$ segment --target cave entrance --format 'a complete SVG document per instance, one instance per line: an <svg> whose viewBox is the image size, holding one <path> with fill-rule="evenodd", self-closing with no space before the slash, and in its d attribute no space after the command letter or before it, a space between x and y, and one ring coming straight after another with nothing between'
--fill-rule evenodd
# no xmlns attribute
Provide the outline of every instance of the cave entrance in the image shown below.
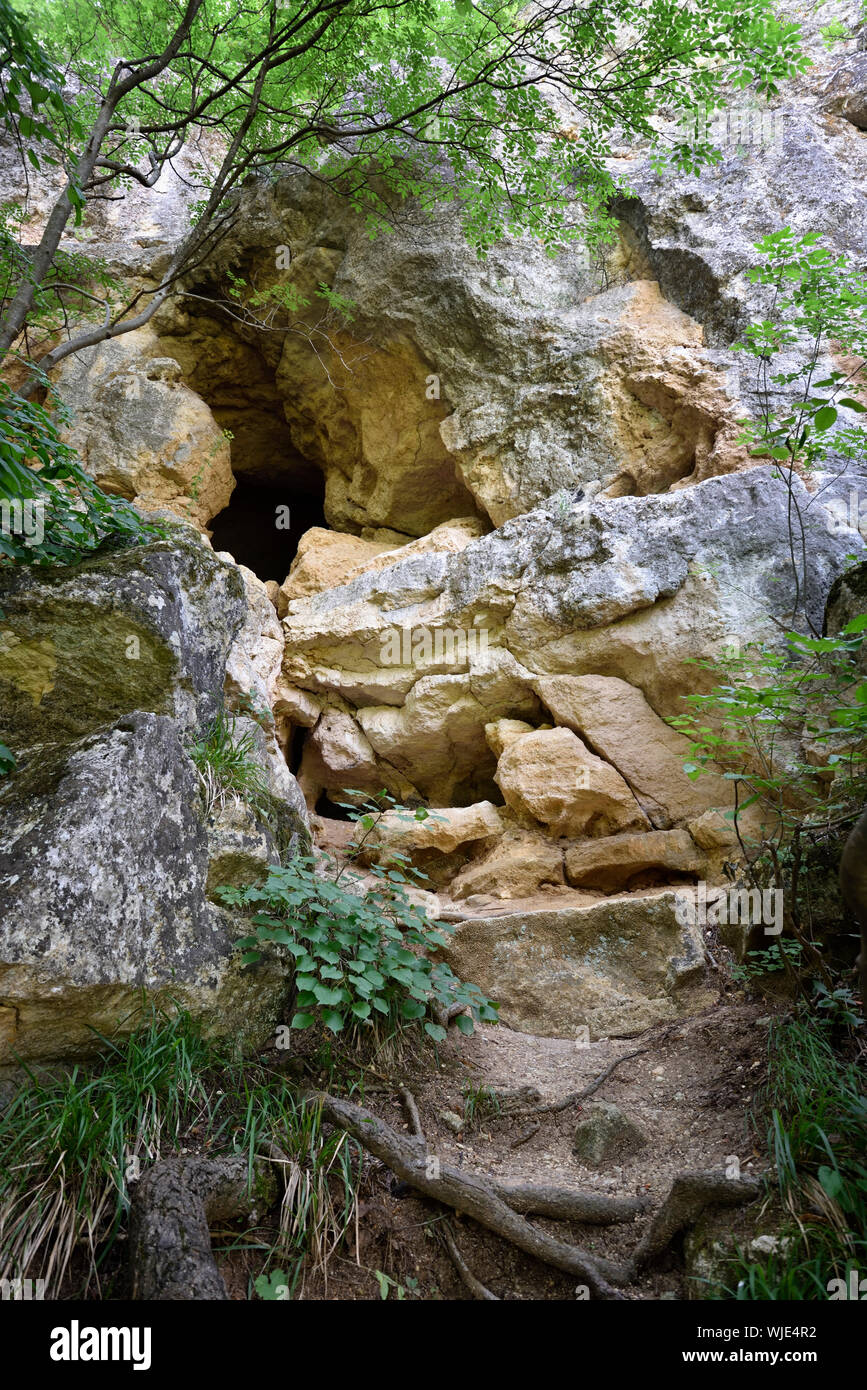
<svg viewBox="0 0 867 1390"><path fill-rule="evenodd" d="M281 585L289 572L301 536L312 527L325 527L324 502L324 478L317 468L309 468L301 479L296 476L280 484L265 482L243 475L236 477L236 485L229 503L210 523L213 550L230 552L236 562L249 568L263 581L274 580Z"/></svg>

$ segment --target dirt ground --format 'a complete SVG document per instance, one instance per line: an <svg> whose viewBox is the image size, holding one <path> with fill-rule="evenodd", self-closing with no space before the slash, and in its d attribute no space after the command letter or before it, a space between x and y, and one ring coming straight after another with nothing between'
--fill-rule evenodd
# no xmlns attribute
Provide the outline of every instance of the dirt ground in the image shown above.
<svg viewBox="0 0 867 1390"><path fill-rule="evenodd" d="M736 993L700 1015L638 1037L600 1040L582 1048L569 1040L537 1037L494 1025L465 1038L453 1029L429 1067L407 1081L417 1101L429 1155L483 1176L578 1187L610 1196L643 1196L650 1201L649 1211L628 1224L606 1227L580 1226L532 1217L542 1229L600 1255L623 1259L633 1249L676 1174L692 1169L721 1169L736 1155L744 1175L759 1175L763 1164L747 1114L765 1070L768 1024L777 1005ZM543 1300L576 1298L575 1281L525 1255L500 1238L418 1197L375 1159L367 1159L355 1234L344 1251L330 1260L327 1280L308 1276L300 1296L310 1299L344 1300L381 1298L378 1270L395 1281L387 1296L426 1299L470 1298L438 1236L438 1227L449 1217L461 1253L474 1274L500 1299ZM591 1097L617 1104L643 1130L647 1143L641 1150L600 1171L583 1166L572 1151L574 1129L582 1114L578 1105L538 1117L478 1112L456 1134L442 1114L465 1118L468 1092L535 1087L544 1103L557 1101L591 1084L612 1061L644 1047L648 1051L623 1062ZM625 1294L638 1299L684 1298L690 1295L677 1245ZM365 1104L400 1132L410 1131L398 1092L371 1079ZM247 1263L231 1257L221 1265L233 1298L246 1297Z"/></svg>

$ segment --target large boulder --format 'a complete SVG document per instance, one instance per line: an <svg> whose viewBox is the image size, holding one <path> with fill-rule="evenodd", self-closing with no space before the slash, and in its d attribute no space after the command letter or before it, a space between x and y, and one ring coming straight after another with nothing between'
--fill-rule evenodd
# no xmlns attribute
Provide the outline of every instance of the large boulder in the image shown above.
<svg viewBox="0 0 867 1390"><path fill-rule="evenodd" d="M510 808L519 815L543 824L554 837L607 835L630 828L649 828L649 823L626 782L609 762L595 756L575 734L563 727L527 733L509 744L497 764L496 780Z"/></svg>
<svg viewBox="0 0 867 1390"><path fill-rule="evenodd" d="M76 449L85 468L104 491L134 501L147 509L166 511L203 526L227 505L234 487L229 445L205 401L183 383L180 364L164 355L152 328L143 328L70 356L56 369L53 386L57 396L72 415L63 438Z"/></svg>
<svg viewBox="0 0 867 1390"><path fill-rule="evenodd" d="M500 1018L512 1029L551 1036L580 1038L586 1028L590 1037L627 1036L660 1022L706 1008L717 996L705 981L705 953L700 933L693 925L679 923L674 892L662 892L577 906L563 904L543 910L509 912L483 918L468 918L457 925L443 955L458 974L475 982L500 1004Z"/></svg>
<svg viewBox="0 0 867 1390"><path fill-rule="evenodd" d="M618 770L654 826L660 830L716 806L726 808L734 802L731 786L720 774L709 773L698 781L691 781L684 769L690 758L690 740L665 723L651 708L641 691L619 678L594 675L580 676L559 675L540 679L534 687L558 724L579 733L593 750Z"/></svg>
<svg viewBox="0 0 867 1390"><path fill-rule="evenodd" d="M98 556L66 570L5 569L1 576L0 737L15 753L17 768L0 783L0 1011L4 1022L0 1060L73 1058L100 1047L99 1035L133 1029L149 1005L188 1008L211 1035L260 1042L278 1018L286 986L270 968L242 969L232 947L243 923L214 900L220 882L256 881L278 857L279 846L310 844L303 801L285 762L277 766L265 727L240 710L236 731L246 739L270 797L268 816L226 803L207 808L189 749L224 706L225 690L240 692L226 668L239 633L260 631L240 571L220 560L185 527L174 527L164 541ZM268 658L252 639L245 666L266 686ZM244 660L234 651L235 680L244 681ZM280 651L270 653L271 666L279 671Z"/></svg>

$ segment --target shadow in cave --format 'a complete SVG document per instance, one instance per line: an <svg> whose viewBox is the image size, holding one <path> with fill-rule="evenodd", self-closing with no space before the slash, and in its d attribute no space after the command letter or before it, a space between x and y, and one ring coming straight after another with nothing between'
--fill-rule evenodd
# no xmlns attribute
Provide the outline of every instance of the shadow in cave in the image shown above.
<svg viewBox="0 0 867 1390"><path fill-rule="evenodd" d="M249 568L263 581L274 579L281 584L287 576L301 536L312 526L327 526L324 513L324 478L317 470L306 477L302 488L295 480L278 486L260 483L244 477L238 478L229 505L210 522L214 551L228 551L237 562Z"/></svg>

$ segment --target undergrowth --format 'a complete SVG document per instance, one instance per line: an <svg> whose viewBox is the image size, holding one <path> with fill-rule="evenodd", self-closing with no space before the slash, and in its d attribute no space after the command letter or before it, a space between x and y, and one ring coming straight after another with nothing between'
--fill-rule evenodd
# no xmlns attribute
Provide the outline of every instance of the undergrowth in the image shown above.
<svg viewBox="0 0 867 1390"><path fill-rule="evenodd" d="M328 1261L354 1220L361 1151L343 1132L323 1133L318 1108L300 1102L281 1075L254 1061L241 1060L206 1039L186 1012L171 1016L153 1011L129 1038L103 1040L102 1056L59 1075L25 1067L26 1080L0 1112L0 1279L43 1279L46 1297L125 1296L116 1286L111 1257L125 1229L132 1185L147 1166L175 1152L244 1153L253 1176L253 1158L265 1156L278 1167L283 1194L278 1226L215 1239L215 1250L248 1250L254 1267L264 1272L276 1259L286 1271L290 1297L309 1272L327 1272Z"/></svg>
<svg viewBox="0 0 867 1390"><path fill-rule="evenodd" d="M776 1197L784 1217L774 1249L758 1258L739 1248L711 1297L752 1301L785 1300L823 1300L842 1296L853 1270L867 1275L867 1097L864 1093L863 1059L846 1056L840 1049L838 1031L830 1019L818 1019L802 1009L772 1023L769 1030L767 1079L758 1097L753 1119L758 1131L764 1129L777 1193L769 1186L768 1201Z"/></svg>

